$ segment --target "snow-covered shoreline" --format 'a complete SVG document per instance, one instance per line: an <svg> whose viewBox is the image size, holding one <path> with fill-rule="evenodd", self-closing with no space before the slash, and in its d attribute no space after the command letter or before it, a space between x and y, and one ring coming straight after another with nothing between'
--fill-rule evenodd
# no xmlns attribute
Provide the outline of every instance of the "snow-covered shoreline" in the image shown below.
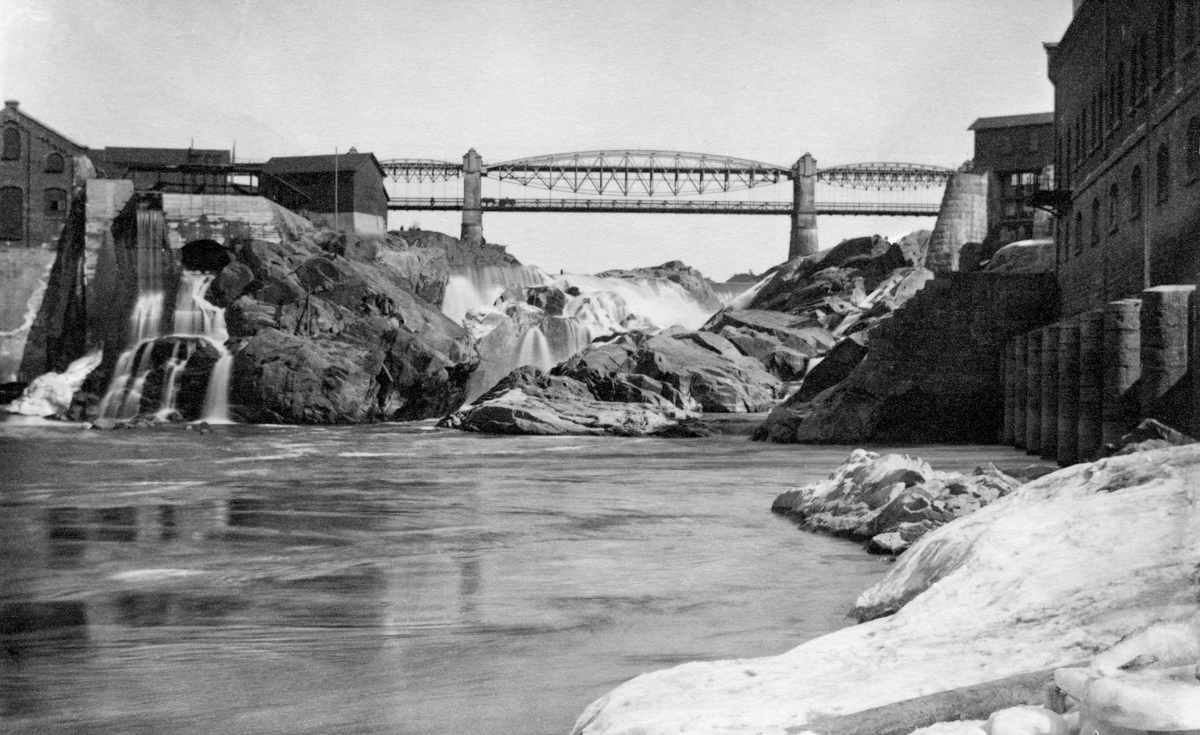
<svg viewBox="0 0 1200 735"><path fill-rule="evenodd" d="M1151 624L1184 620L1196 613L1200 589L1200 444L1106 459L1063 469L1034 481L981 510L927 534L903 555L887 577L860 597L855 609L880 614L899 608L895 614L832 633L775 657L692 663L639 676L598 699L581 714L573 731L579 735L654 735L658 733L794 735L814 721L1017 674L1080 663Z"/></svg>

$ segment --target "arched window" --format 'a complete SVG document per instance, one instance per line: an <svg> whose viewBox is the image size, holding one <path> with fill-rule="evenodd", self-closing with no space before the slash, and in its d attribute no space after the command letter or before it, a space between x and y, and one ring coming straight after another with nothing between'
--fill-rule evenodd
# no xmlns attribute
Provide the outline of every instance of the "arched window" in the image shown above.
<svg viewBox="0 0 1200 735"><path fill-rule="evenodd" d="M4 128L3 137L3 149L0 155L0 159L5 160L18 160L21 156L21 134L19 128L14 125L9 125Z"/></svg>
<svg viewBox="0 0 1200 735"><path fill-rule="evenodd" d="M1170 167L1169 150L1166 144L1161 144L1158 150L1155 159L1156 171L1156 202L1161 203L1166 202L1169 197L1171 180L1170 173Z"/></svg>
<svg viewBox="0 0 1200 735"><path fill-rule="evenodd" d="M1140 166L1135 166L1132 172L1130 182L1130 220L1138 219L1141 216L1144 192L1143 187L1143 175Z"/></svg>
<svg viewBox="0 0 1200 735"><path fill-rule="evenodd" d="M60 188L47 188L44 193L44 213L48 216L65 216L67 212L67 195L66 191Z"/></svg>
<svg viewBox="0 0 1200 735"><path fill-rule="evenodd" d="M1110 186L1108 208L1108 223L1110 232L1114 232L1118 229L1119 217L1119 185L1115 182Z"/></svg>
<svg viewBox="0 0 1200 735"><path fill-rule="evenodd" d="M1074 235L1074 251L1077 255L1083 252L1083 215L1082 211L1077 211L1075 216Z"/></svg>
<svg viewBox="0 0 1200 735"><path fill-rule="evenodd" d="M58 153L51 153L46 157L45 168L45 172L50 173L62 173L65 169L64 157Z"/></svg>
<svg viewBox="0 0 1200 735"><path fill-rule="evenodd" d="M1097 245L1100 241L1100 212L1101 208L1099 199L1094 197L1091 207L1091 234L1090 241L1093 246Z"/></svg>
<svg viewBox="0 0 1200 735"><path fill-rule="evenodd" d="M21 189L16 187L5 187L0 189L0 240L23 240L23 193Z"/></svg>
<svg viewBox="0 0 1200 735"><path fill-rule="evenodd" d="M1186 167L1189 177L1200 174L1200 117L1193 117L1189 122L1186 135Z"/></svg>

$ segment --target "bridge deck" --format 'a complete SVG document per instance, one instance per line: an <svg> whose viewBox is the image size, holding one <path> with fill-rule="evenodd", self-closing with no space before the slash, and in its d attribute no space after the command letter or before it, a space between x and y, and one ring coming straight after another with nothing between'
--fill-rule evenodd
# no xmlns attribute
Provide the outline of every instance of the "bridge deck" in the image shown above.
<svg viewBox="0 0 1200 735"><path fill-rule="evenodd" d="M768 215L791 215L794 206L789 202L722 201L706 200L594 199L567 199L483 198L481 209L486 212L570 212ZM832 202L817 202L817 213L831 215L937 216L939 205L922 203ZM430 197L389 198L388 208L392 210L461 211L463 207L463 198Z"/></svg>

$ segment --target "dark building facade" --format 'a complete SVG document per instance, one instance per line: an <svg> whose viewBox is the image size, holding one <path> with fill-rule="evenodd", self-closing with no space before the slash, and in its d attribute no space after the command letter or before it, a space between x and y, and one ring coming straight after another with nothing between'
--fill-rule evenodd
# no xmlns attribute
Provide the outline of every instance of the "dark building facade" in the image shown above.
<svg viewBox="0 0 1200 735"><path fill-rule="evenodd" d="M205 172L204 167L228 167L232 161L230 151L211 149L198 149L109 147L90 151L89 156L101 179L132 179L136 191L165 191L225 193L229 183L229 175L224 172Z"/></svg>
<svg viewBox="0 0 1200 735"><path fill-rule="evenodd" d="M306 215L325 220L341 231L364 237L382 237L387 230L388 197L384 184L384 171L373 153L358 153L352 149L347 154L271 158L261 168L266 175L261 182L261 194L274 200L284 192L275 192L275 187L285 184L301 192L308 198Z"/></svg>
<svg viewBox="0 0 1200 735"><path fill-rule="evenodd" d="M17 101L9 99L0 115L3 143L0 155L0 246L52 247L60 234L71 206L72 188L77 166L76 158L88 150L21 111Z"/></svg>
<svg viewBox="0 0 1200 735"><path fill-rule="evenodd" d="M1054 153L1054 113L1037 113L1032 114L978 118L968 129L974 131L973 172L989 174L989 223L988 244L993 250L1011 242L1051 235L1047 214L1030 206L1031 196L1052 177Z"/></svg>
<svg viewBox="0 0 1200 735"><path fill-rule="evenodd" d="M1075 3L1075 15L1059 44L1046 44L1050 77L1055 89L1055 167L1058 193L1055 202L1060 224L1055 242L1064 316L1077 313L1158 285L1200 283L1200 0L1086 0Z"/></svg>

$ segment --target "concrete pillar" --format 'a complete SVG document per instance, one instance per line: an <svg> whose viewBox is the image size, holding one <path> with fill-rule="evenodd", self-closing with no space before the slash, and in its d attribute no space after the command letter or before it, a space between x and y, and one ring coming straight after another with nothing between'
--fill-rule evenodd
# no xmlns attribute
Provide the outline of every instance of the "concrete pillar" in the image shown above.
<svg viewBox="0 0 1200 735"><path fill-rule="evenodd" d="M1007 445L1012 445L1015 439L1014 420L1016 389L1015 369L1016 363L1016 338L1012 338L1006 342L1003 359L1004 413L1002 428L1001 443Z"/></svg>
<svg viewBox="0 0 1200 735"><path fill-rule="evenodd" d="M1049 460L1057 460L1058 367L1059 335L1059 324L1053 324L1042 328L1041 412L1041 423L1040 436L1041 440L1040 457Z"/></svg>
<svg viewBox="0 0 1200 735"><path fill-rule="evenodd" d="M1018 448L1024 448L1026 435L1025 406L1027 399L1027 342L1024 333L1013 337L1014 364L1013 368L1014 398L1013 429L1014 433L1013 445Z"/></svg>
<svg viewBox="0 0 1200 735"><path fill-rule="evenodd" d="M463 158L463 193L462 226L460 238L464 242L478 244L483 241L481 195L482 158L472 147Z"/></svg>
<svg viewBox="0 0 1200 735"><path fill-rule="evenodd" d="M930 238L926 266L940 272L959 270L959 253L964 243L971 242L983 243L987 235L988 179L986 174L954 173L948 180L934 229Z"/></svg>
<svg viewBox="0 0 1200 735"><path fill-rule="evenodd" d="M1101 446L1102 428L1102 406L1104 369L1103 352L1103 310L1093 310L1079 315L1078 423L1077 428L1077 458L1082 461L1090 460Z"/></svg>
<svg viewBox="0 0 1200 735"><path fill-rule="evenodd" d="M1137 396L1131 394L1130 389L1138 379L1141 371L1140 299L1127 299L1108 303L1104 308L1103 345L1103 378L1102 443L1116 442L1120 437L1131 429L1136 418L1138 407Z"/></svg>
<svg viewBox="0 0 1200 735"><path fill-rule="evenodd" d="M1025 447L1026 453L1039 454L1041 449L1041 420L1042 334L1041 330L1034 330L1026 333L1027 367L1026 432Z"/></svg>
<svg viewBox="0 0 1200 735"><path fill-rule="evenodd" d="M1139 418L1154 417L1176 428L1188 431L1192 422L1191 395L1177 403L1173 398L1163 401L1164 397L1177 386L1190 389L1185 380L1189 363L1189 321L1194 285L1165 285L1143 290L1140 317L1140 349L1141 371L1139 383Z"/></svg>
<svg viewBox="0 0 1200 735"><path fill-rule="evenodd" d="M815 192L817 173L817 164L811 153L807 153L796 162L792 169L793 191L793 209L791 217L791 230L788 260L818 252L817 215Z"/></svg>
<svg viewBox="0 0 1200 735"><path fill-rule="evenodd" d="M1078 462L1079 370L1079 319L1071 319L1059 324L1058 347L1058 400L1057 423L1057 461L1060 466L1067 466Z"/></svg>

